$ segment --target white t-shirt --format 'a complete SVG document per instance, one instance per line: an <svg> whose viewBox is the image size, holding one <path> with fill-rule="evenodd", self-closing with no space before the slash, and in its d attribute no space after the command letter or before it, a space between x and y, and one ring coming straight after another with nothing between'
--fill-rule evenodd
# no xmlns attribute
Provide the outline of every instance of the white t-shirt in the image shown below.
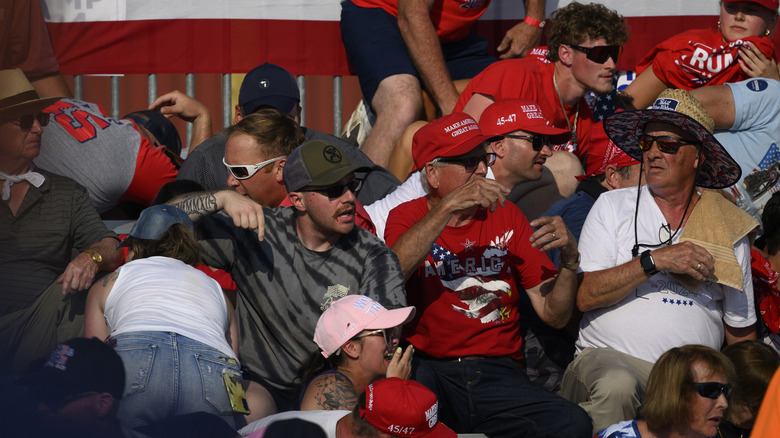
<svg viewBox="0 0 780 438"><path fill-rule="evenodd" d="M704 282L693 292L686 289L664 270L643 283L615 305L586 312L580 324L579 336L576 344L578 352L587 347L610 347L627 354L653 363L668 349L688 344L700 344L719 350L724 340L724 322L733 327L746 327L756 322L750 264L750 241L745 237L735 245L736 257L743 269L743 292L716 283ZM636 201L636 187L604 192L597 200L585 221L579 243L579 249L582 255L581 270L585 272L597 271L621 265L633 259L631 250L634 245L634 216ZM656 244L662 242L661 229L667 223L647 187L642 186L637 226L639 244ZM679 231L671 243L679 243ZM640 253L650 248L640 246Z"/></svg>
<svg viewBox="0 0 780 438"><path fill-rule="evenodd" d="M384 240L385 225L390 211L399 205L408 201L422 197L427 195L422 186L420 179L420 171L415 171L399 186L392 192L383 198L369 205L363 205L375 227L377 236ZM486 178L491 179L495 179L491 169L488 167Z"/></svg>
<svg viewBox="0 0 780 438"><path fill-rule="evenodd" d="M338 421L345 416L350 414L352 411L344 410L312 410L310 411L289 411L265 417L255 421L240 429L238 432L242 437L251 436L253 438L262 436L264 429L272 423L280 420L295 419L300 419L314 423L322 427L328 438L336 438L336 429ZM254 436L254 432L258 432L263 431Z"/></svg>

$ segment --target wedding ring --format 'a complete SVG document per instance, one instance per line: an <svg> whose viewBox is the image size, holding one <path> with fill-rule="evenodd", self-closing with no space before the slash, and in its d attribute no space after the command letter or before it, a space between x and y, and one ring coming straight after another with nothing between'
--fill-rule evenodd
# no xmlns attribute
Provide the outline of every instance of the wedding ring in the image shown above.
<svg viewBox="0 0 780 438"><path fill-rule="evenodd" d="M699 272L702 266L703 265L699 262L696 267L695 269L698 273Z"/></svg>
<svg viewBox="0 0 780 438"><path fill-rule="evenodd" d="M554 233L556 232L552 232L553 241L554 240L558 239L557 238L556 234Z"/></svg>

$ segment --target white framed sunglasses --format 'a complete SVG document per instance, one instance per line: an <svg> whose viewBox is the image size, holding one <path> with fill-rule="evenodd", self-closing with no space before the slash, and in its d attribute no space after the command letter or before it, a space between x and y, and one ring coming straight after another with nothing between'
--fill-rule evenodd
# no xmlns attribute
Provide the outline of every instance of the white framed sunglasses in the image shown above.
<svg viewBox="0 0 780 438"><path fill-rule="evenodd" d="M231 165L227 164L223 156L222 162L233 177L239 180L247 179L251 177L260 170L270 164L287 157L285 154L253 165Z"/></svg>

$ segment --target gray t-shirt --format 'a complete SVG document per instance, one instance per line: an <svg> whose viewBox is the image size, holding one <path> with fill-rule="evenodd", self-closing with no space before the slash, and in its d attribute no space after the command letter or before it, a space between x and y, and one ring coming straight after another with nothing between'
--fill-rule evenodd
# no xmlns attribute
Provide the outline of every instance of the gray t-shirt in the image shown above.
<svg viewBox="0 0 780 438"><path fill-rule="evenodd" d="M319 252L309 250L301 243L296 231L293 206L274 209L264 208L265 220L265 238L259 242L256 232L235 227L232 220L225 213L215 214L203 220L197 231L204 250L204 263L229 272L238 287L237 310L240 344L239 352L242 365L274 387L290 391L301 363L318 348L312 340L315 326L320 315L332 302L348 294L362 294L373 298L388 308L406 306L406 301L403 277L397 257L381 240L367 231L356 227L349 233L342 236L330 250Z"/></svg>
<svg viewBox="0 0 780 438"><path fill-rule="evenodd" d="M71 178L86 187L98 213L103 213L114 207L130 185L136 170L136 162L142 138L130 120L115 120L103 114L98 105L70 98L65 98L45 109L51 116L50 122L44 129L39 156L34 160L35 164L58 174Z"/></svg>
<svg viewBox="0 0 780 438"><path fill-rule="evenodd" d="M227 138L223 130L198 145L186 159L180 169L176 179L186 179L198 182L207 190L221 190L230 188L227 184L228 172L222 162L224 155ZM356 173L356 177L365 179L363 187L357 196L361 204L368 205L384 197L395 190L401 183L393 174L383 167L375 164L361 151L355 146L329 134L302 127L306 141L323 140L337 144L344 150L352 165L370 167L371 171L366 174L362 173Z"/></svg>

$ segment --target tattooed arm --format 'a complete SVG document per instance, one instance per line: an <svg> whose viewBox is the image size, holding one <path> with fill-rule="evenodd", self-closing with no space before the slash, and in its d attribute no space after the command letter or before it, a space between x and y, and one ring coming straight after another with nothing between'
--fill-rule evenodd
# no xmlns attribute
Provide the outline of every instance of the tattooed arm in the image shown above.
<svg viewBox="0 0 780 438"><path fill-rule="evenodd" d="M104 316L105 304L107 298L119 274L118 272L112 272L104 277L101 281L96 282L91 288L87 297L85 315L84 333L86 338L96 337L101 340L107 339L110 333Z"/></svg>
<svg viewBox="0 0 780 438"><path fill-rule="evenodd" d="M230 216L237 227L248 229L257 229L259 240L263 240L264 232L264 215L262 206L248 197L239 194L231 190L223 190L221 191L200 192L185 194L177 197L170 201L170 204L182 210L189 215L190 219L196 222L213 213L223 210Z"/></svg>
<svg viewBox="0 0 780 438"><path fill-rule="evenodd" d="M301 410L352 410L357 403L358 395L348 378L340 374L331 373L322 375L316 378L310 383L305 392L301 404Z"/></svg>

